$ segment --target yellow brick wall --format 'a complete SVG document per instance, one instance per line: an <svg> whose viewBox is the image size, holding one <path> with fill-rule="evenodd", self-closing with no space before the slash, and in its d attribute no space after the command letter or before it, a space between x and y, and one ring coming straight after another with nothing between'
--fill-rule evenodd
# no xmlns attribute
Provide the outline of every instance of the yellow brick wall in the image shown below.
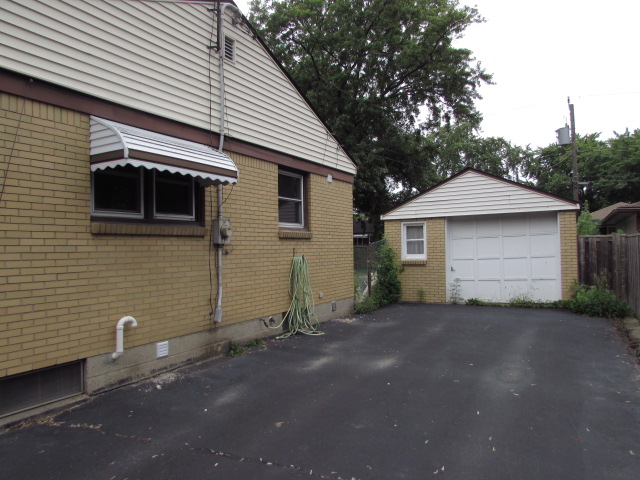
<svg viewBox="0 0 640 480"><path fill-rule="evenodd" d="M446 253L445 218L432 218L428 219L414 219L410 221L425 221L427 232L427 261L401 261L401 227L402 221L385 221L385 233L390 245L396 253L398 259L403 266L403 270L400 276L402 291L401 301L416 302L420 300L420 289L424 292L423 302L441 303L446 301Z"/></svg>
<svg viewBox="0 0 640 480"><path fill-rule="evenodd" d="M0 183L3 187L0 214L0 377L114 351L116 323L121 316L133 315L139 326L126 332L126 348L216 328L210 310L210 299L216 295L215 270L210 284L209 259L214 266L216 257L209 247L211 219L215 211L215 186L206 189L206 228L127 227L128 234L113 234L113 225L92 224L90 215L89 119L87 115L0 93L0 152L2 156ZM353 297L352 185L313 174L308 177L311 239L281 239L278 235L277 198L277 165L238 155L231 155L241 172L238 185L224 188L224 215L230 219L234 228L233 241L223 261L223 326L285 311L288 307L288 276L293 250L308 257L313 292L326 294L322 302Z"/></svg>
<svg viewBox="0 0 640 480"><path fill-rule="evenodd" d="M569 299L571 294L571 288L578 278L578 260L577 227L577 215L575 211L566 211L564 212L559 212L561 255L562 285L562 299Z"/></svg>

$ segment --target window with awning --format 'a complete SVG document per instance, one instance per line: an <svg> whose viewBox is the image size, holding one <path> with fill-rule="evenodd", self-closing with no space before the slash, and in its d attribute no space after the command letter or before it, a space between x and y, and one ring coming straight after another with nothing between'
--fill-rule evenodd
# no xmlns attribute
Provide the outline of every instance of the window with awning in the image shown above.
<svg viewBox="0 0 640 480"><path fill-rule="evenodd" d="M237 183L238 170L231 158L210 146L91 116L90 154L92 177L92 215L100 217L161 221L196 221L198 216L198 199L204 186Z"/></svg>

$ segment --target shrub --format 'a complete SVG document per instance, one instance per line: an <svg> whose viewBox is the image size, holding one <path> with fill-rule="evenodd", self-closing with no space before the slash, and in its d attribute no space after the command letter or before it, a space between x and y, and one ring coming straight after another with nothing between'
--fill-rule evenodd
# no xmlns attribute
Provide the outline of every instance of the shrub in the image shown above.
<svg viewBox="0 0 640 480"><path fill-rule="evenodd" d="M586 200L583 205L583 209L580 214L578 218L577 225L578 235L598 235L599 233L600 222L593 219L593 218L589 211L588 203Z"/></svg>
<svg viewBox="0 0 640 480"><path fill-rule="evenodd" d="M399 279L399 275L401 267L392 248L388 244L384 238L377 252L376 270L378 282L373 286L371 294L375 303L377 308L399 301L401 294L401 283Z"/></svg>
<svg viewBox="0 0 640 480"><path fill-rule="evenodd" d="M592 286L580 285L576 290L575 296L569 303L570 308L576 313L591 316L609 318L622 318L632 313L630 309L626 304L617 300L614 294L610 290L596 286Z"/></svg>
<svg viewBox="0 0 640 480"><path fill-rule="evenodd" d="M370 312L385 305L397 302L400 298L401 294L401 284L399 278L399 274L401 270L401 266L397 260L393 250L384 239L377 251L377 259L374 265L377 281L373 286L369 296L364 298L354 306L355 313L361 314Z"/></svg>
<svg viewBox="0 0 640 480"><path fill-rule="evenodd" d="M361 314L368 313L378 308L372 296L366 296L363 300L355 304L354 310L356 314Z"/></svg>

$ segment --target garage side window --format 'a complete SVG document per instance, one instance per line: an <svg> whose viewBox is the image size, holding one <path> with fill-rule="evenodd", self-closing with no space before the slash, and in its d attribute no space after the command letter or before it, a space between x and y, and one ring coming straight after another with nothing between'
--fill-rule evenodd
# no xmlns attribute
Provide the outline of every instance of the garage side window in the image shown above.
<svg viewBox="0 0 640 480"><path fill-rule="evenodd" d="M426 260L427 256L426 251L426 222L408 222L406 223L402 223L402 260Z"/></svg>

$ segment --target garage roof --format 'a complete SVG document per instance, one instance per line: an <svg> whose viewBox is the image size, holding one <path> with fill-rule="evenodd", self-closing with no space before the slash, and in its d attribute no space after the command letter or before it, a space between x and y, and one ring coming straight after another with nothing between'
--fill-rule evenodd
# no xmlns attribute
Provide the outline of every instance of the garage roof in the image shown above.
<svg viewBox="0 0 640 480"><path fill-rule="evenodd" d="M572 210L580 210L579 203L524 185L473 169L469 167L381 216L382 220L388 220L485 215Z"/></svg>
<svg viewBox="0 0 640 480"><path fill-rule="evenodd" d="M170 136L96 117L91 115L90 134L91 171L128 165L193 176L205 185L237 183L238 170L231 158L210 146Z"/></svg>

